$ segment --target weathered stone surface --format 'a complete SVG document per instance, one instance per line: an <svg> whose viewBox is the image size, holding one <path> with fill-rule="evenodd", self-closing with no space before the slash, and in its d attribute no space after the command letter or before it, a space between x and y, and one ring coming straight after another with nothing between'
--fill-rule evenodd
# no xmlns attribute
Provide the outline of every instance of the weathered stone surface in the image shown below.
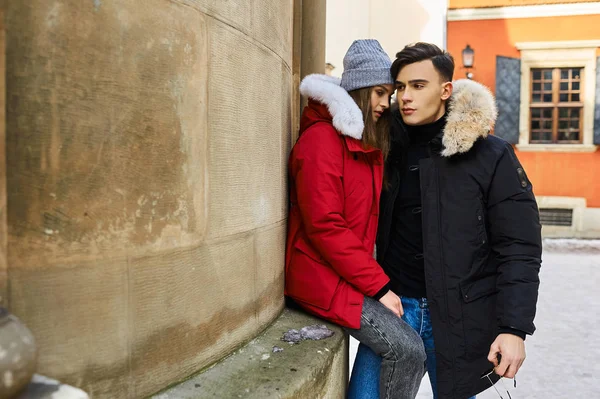
<svg viewBox="0 0 600 399"><path fill-rule="evenodd" d="M131 364L136 396L143 396L161 389L160 381L175 381L180 380L224 356L240 343L253 337L260 329L256 315L255 281L256 277L252 236L248 235L195 249L184 249L166 253L159 257L133 259L131 272L132 322L133 327Z"/></svg>
<svg viewBox="0 0 600 399"><path fill-rule="evenodd" d="M284 224L280 223L273 228L258 231L256 237L247 234L195 248L184 248L152 256L110 260L106 265L99 261L73 268L58 265L48 270L17 269L11 276L14 311L25 316L27 323L36 334L42 349L39 370L47 374L58 373L63 381L75 385L96 396L140 397L154 392L203 368L227 354L240 343L251 338L274 318L282 308Z"/></svg>
<svg viewBox="0 0 600 399"><path fill-rule="evenodd" d="M262 0L259 7L256 8L253 16L253 35L256 39L278 55L284 62L290 71L292 63L293 25L293 0Z"/></svg>
<svg viewBox="0 0 600 399"><path fill-rule="evenodd" d="M348 353L348 339L346 339L341 349L335 352L332 362L332 365L324 384L323 393L321 397L324 399L337 399L341 397L345 397L349 372Z"/></svg>
<svg viewBox="0 0 600 399"><path fill-rule="evenodd" d="M282 196L282 178L286 173L287 159L283 158L281 132L289 129L290 121L282 118L281 104L290 104L289 91L290 75L284 80L280 60L264 49L255 45L238 32L216 21L211 27L209 102L208 120L210 128L209 143L209 209L208 236L212 238L225 236L273 224L284 219L284 203L288 199Z"/></svg>
<svg viewBox="0 0 600 399"><path fill-rule="evenodd" d="M261 7L261 4L257 4L253 1L233 0L174 0L191 8L196 9L210 16L215 19L224 23L239 31L245 35L251 35L253 18L252 17L256 9Z"/></svg>
<svg viewBox="0 0 600 399"><path fill-rule="evenodd" d="M7 260L7 234L6 201L6 179L7 175L6 170L6 85L5 79L6 75L5 64L5 37L4 12L0 8L0 306L8 307L7 294L8 267Z"/></svg>
<svg viewBox="0 0 600 399"><path fill-rule="evenodd" d="M59 264L47 269L30 269L18 268L10 272L12 310L33 331L39 350L37 372L59 378L64 382L77 386L96 396L126 397L128 382L128 327L127 258L91 262L71 267Z"/></svg>
<svg viewBox="0 0 600 399"><path fill-rule="evenodd" d="M280 176L280 185L279 190L282 199L281 204L282 214L287 217L288 213L289 200L288 177L288 160L291 149L294 143L293 122L293 114L292 109L297 103L292 99L298 87L293 87L295 80L285 65L282 69L282 81L288 83L283 85L283 98L286 98L292 106L290 107L282 107L281 110L282 125L280 133L281 141L281 155L282 168Z"/></svg>
<svg viewBox="0 0 600 399"><path fill-rule="evenodd" d="M175 0L181 3L198 10L240 32L249 38L253 39L275 53L279 57L291 68L292 56L292 40L294 0L263 0L259 1L229 0Z"/></svg>
<svg viewBox="0 0 600 399"><path fill-rule="evenodd" d="M148 0L142 6L135 0L88 1L66 0L5 1L7 49L6 84L6 117L6 150L0 141L0 184L6 176L7 193L0 192L0 297L7 264L10 281L10 309L30 327L39 345L39 372L85 390L92 398L131 398L149 395L213 363L264 329L283 308L283 276L287 206L287 157L291 147L292 45L292 1ZM2 157L6 154L7 173L2 170Z"/></svg>
<svg viewBox="0 0 600 399"><path fill-rule="evenodd" d="M255 233L254 249L256 258L256 283L255 299L257 298L257 314L259 325L267 325L279 314L283 307L284 276L285 252L285 242L287 227L286 221L277 224L269 228L260 230Z"/></svg>
<svg viewBox="0 0 600 399"><path fill-rule="evenodd" d="M236 398L240 397L252 399L274 398L335 399L345 397L346 384L348 376L348 359L347 336L340 327L327 323L328 327L336 332L331 338L318 341L304 341L295 345L284 344L284 351L272 353L273 345L281 345L280 339L283 333L290 329L300 329L304 326L322 322L301 312L286 310L281 316L258 337L226 359L220 362L213 367L153 397L157 399L204 398Z"/></svg>
<svg viewBox="0 0 600 399"><path fill-rule="evenodd" d="M311 73L324 73L325 67L325 44L322 38L326 36L326 1L320 0L302 0L302 11L303 15L302 22L302 40L301 75L304 76Z"/></svg>
<svg viewBox="0 0 600 399"><path fill-rule="evenodd" d="M9 132L7 137L8 191L9 261L12 267L41 267L56 259L71 260L88 259L123 252L144 252L199 242L204 232L205 180L207 49L205 17L200 12L189 12L189 8L165 0L149 0L142 9L135 1L87 2L34 0L27 2L8 2L7 124Z"/></svg>

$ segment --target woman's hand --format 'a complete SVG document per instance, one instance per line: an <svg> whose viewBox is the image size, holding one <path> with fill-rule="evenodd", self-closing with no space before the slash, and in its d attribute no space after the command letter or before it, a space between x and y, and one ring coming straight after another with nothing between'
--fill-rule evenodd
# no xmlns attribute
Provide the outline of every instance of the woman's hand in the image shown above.
<svg viewBox="0 0 600 399"><path fill-rule="evenodd" d="M401 301L399 297L394 293L390 290L379 300L382 304L393 312L400 318L403 314L403 309Z"/></svg>

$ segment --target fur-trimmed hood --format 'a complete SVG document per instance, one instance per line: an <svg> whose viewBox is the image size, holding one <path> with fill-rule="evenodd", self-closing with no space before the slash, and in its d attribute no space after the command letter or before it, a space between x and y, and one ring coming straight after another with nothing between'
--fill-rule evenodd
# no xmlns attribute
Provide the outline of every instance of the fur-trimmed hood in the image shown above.
<svg viewBox="0 0 600 399"><path fill-rule="evenodd" d="M442 148L440 155L447 157L468 152L479 138L486 138L493 127L497 116L497 110L494 97L488 88L479 83L465 79L460 79L453 82L453 93L447 104L447 118L445 127L441 137ZM399 105L396 101L391 108L395 118L402 120L399 109Z"/></svg>
<svg viewBox="0 0 600 399"><path fill-rule="evenodd" d="M476 141L481 137L485 138L493 127L497 116L497 110L494 97L488 88L476 82L466 79L461 79L453 82L453 93L448 104L447 119L442 140L444 148L441 153L442 156L449 157L456 154L468 152Z"/></svg>
<svg viewBox="0 0 600 399"><path fill-rule="evenodd" d="M325 105L331 116L333 127L342 134L356 139L361 141L364 128L363 116L359 107L345 89L340 86L341 79L331 76L320 74L312 74L305 77L300 84L300 93L305 96L322 104Z"/></svg>

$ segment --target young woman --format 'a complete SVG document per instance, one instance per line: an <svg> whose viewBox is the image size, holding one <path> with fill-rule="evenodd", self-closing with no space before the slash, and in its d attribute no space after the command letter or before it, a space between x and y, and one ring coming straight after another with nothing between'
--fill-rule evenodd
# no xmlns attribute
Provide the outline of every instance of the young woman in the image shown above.
<svg viewBox="0 0 600 399"><path fill-rule="evenodd" d="M344 58L344 72L341 80L323 75L307 75L300 87L301 93L310 100L303 112L299 138L290 155L290 210L286 257L286 294L307 311L344 327L350 334L382 357L379 386L381 398L415 398L424 371L425 353L421 339L413 329L401 319L402 311L400 300L388 287L389 279L373 257L379 211L379 202L383 181L383 162L389 147L388 107L393 88L390 71L391 61L376 40L358 40L352 44Z"/></svg>

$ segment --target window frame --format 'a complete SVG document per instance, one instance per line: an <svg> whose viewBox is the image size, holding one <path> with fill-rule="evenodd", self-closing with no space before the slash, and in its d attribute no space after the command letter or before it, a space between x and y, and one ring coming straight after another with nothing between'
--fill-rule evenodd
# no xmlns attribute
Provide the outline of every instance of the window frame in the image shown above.
<svg viewBox="0 0 600 399"><path fill-rule="evenodd" d="M529 144L583 144L583 129L584 93L585 71L584 67L572 66L574 67L546 68L530 68L529 109L529 122L528 126L529 132ZM576 102L560 102L560 89L561 77L560 73L562 69L574 69L577 68L581 70L579 79L580 87L578 92L580 101ZM579 130L578 140L558 140L560 116L559 113L560 108L565 109L575 108L580 109L578 132ZM533 109L547 109L552 108L552 140L533 140L532 136L534 132L531 128L533 117ZM534 70L548 70L549 68L552 72L552 76L550 81L552 84L552 102L533 102ZM542 76L542 85L546 82ZM542 94L545 92L542 86ZM569 93L572 94L569 88Z"/></svg>
<svg viewBox="0 0 600 399"><path fill-rule="evenodd" d="M521 51L521 95L519 131L519 141L516 147L522 151L588 152L596 151L596 147L593 143L594 116L596 76L596 50L600 45L600 40L592 41L573 41L517 43L516 48ZM582 108L580 122L583 126L580 132L580 141L576 143L549 143L539 144L530 142L531 110L531 69L546 68L583 68L582 77L580 85Z"/></svg>

